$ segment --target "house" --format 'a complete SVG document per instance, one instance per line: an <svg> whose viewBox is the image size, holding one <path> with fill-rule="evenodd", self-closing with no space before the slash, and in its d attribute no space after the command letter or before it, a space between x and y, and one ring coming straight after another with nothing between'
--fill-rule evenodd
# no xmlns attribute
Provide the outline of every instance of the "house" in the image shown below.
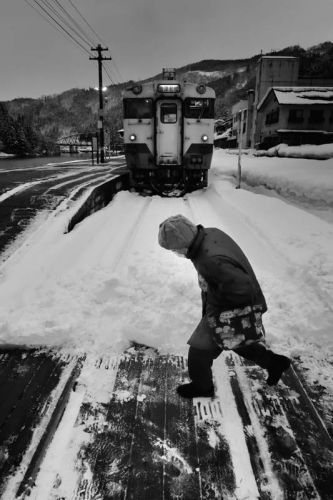
<svg viewBox="0 0 333 500"><path fill-rule="evenodd" d="M258 122L257 111L258 105L261 101L263 97L270 88L277 86L296 86L299 76L299 70L300 62L298 57L288 56L262 56L257 63L256 72L256 82L253 102L252 123L249 125L251 129L250 134L252 139L250 139L252 147L257 147L260 141L260 127Z"/></svg>
<svg viewBox="0 0 333 500"><path fill-rule="evenodd" d="M247 116L247 138L248 146L255 147L261 147L262 141L268 135L272 135L275 123L266 123L266 117L263 124L262 114L258 108L262 106L263 100L272 88L321 88L326 88L333 87L333 79L316 78L304 75L300 75L300 58L291 56L262 56L257 63L255 90L249 91L248 97ZM324 142L330 142L330 135L323 133L319 139L318 133L312 135L307 131L307 142L312 141L326 140ZM296 143L306 138L295 135L288 134L288 141L294 140ZM282 130L287 129L294 130L292 118L287 127L284 121L284 126L280 128ZM326 129L327 120L322 123L322 132L330 132L330 129ZM268 122L277 118L274 115L267 118ZM272 143L276 139L266 139L266 144ZM311 123L314 119L309 117ZM265 129L264 133L262 130L262 125ZM305 98L301 103L305 104Z"/></svg>
<svg viewBox="0 0 333 500"><path fill-rule="evenodd" d="M273 87L268 89L257 107L257 129L259 134L258 141L260 147L267 148L275 145L279 143L286 143L289 145L312 144L319 144L333 142L333 87L306 87L293 86L289 87Z"/></svg>

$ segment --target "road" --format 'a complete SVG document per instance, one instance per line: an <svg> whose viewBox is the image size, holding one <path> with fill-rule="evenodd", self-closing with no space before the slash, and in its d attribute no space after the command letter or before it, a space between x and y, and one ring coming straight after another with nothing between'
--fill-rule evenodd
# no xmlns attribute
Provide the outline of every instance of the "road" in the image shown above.
<svg viewBox="0 0 333 500"><path fill-rule="evenodd" d="M99 184L111 178L115 169L124 165L123 158L114 157L107 164L91 166L91 161L80 161L46 165L26 168L0 169L0 185L1 189L0 200L0 252L2 260L7 257L6 250L33 220L38 215L45 214L53 210L65 199L74 199L82 194L85 189Z"/></svg>

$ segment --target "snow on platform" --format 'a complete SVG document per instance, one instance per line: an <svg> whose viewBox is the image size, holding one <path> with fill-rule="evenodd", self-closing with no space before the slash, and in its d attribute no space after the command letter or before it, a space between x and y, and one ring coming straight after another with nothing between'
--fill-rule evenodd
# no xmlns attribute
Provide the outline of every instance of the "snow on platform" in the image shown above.
<svg viewBox="0 0 333 500"><path fill-rule="evenodd" d="M119 193L112 203L65 233L69 218L76 210L76 202L59 212L48 223L29 230L24 243L0 267L0 319L1 343L21 344L21 349L0 352L0 497L9 500L28 498L37 500L158 499L265 499L332 499L332 381L332 235L332 159L324 162L243 157L243 180L254 189L234 189L233 179L237 171L237 157L218 152L213 164L209 189L179 199L145 198L132 193ZM175 388L187 379L186 340L200 318L201 304L196 275L191 263L159 248L157 235L160 222L176 212L208 227L221 227L239 242L253 264L270 306L265 321L267 343L273 350L291 356L294 367L276 388L267 388L263 371L232 356L223 355L214 363L216 398L188 401L178 398ZM267 193L273 190L295 201L304 200L311 208L304 210ZM129 349L130 341L153 346L149 349ZM49 346L44 349L25 350L25 344Z"/></svg>
<svg viewBox="0 0 333 500"><path fill-rule="evenodd" d="M230 354L219 357L214 366L216 397L182 400L175 391L177 385L187 380L187 365L184 356L159 355L153 348L132 348L120 355L112 356L76 358L45 351L6 351L0 357L0 372L2 392L0 484L1 498L8 500L16 497L36 499L174 499L329 499L331 494L333 453L330 439L311 410L294 371L289 371L277 388L266 387L263 370L244 363L237 356Z"/></svg>

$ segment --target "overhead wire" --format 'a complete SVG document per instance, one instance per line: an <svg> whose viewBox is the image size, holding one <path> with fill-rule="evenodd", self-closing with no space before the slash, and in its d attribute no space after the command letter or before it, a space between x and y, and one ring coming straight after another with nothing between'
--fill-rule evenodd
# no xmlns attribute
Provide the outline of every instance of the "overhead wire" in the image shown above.
<svg viewBox="0 0 333 500"><path fill-rule="evenodd" d="M116 71L117 72L119 77L120 77L120 80L124 80L124 79L115 61L112 58L112 61L115 67Z"/></svg>
<svg viewBox="0 0 333 500"><path fill-rule="evenodd" d="M90 45L85 36L84 36L78 31L74 28L72 26L66 19L63 15L59 13L55 7L50 3L50 0L40 0L38 1L42 2L45 7L49 8L52 13L57 16L60 22L61 22L70 30L84 43L89 47Z"/></svg>
<svg viewBox="0 0 333 500"><path fill-rule="evenodd" d="M69 4L71 5L81 18L86 24L101 43L105 46L107 45L105 42L98 34L84 16L75 5L72 0L68 0ZM120 80L123 80L123 78L115 61L112 58L112 62L115 67L117 73L120 78Z"/></svg>
<svg viewBox="0 0 333 500"><path fill-rule="evenodd" d="M59 7L68 17L76 27L89 42L92 46L93 45L96 43L94 41L87 32L75 19L65 8L60 2L59 0L53 0Z"/></svg>
<svg viewBox="0 0 333 500"><path fill-rule="evenodd" d="M45 20L59 32L63 35L70 39L71 42L76 44L80 49L91 56L91 53L87 47L91 48L95 45L95 40L87 31L60 2L60 0L25 0L26 3L31 7ZM72 0L68 0L68 2L88 27L97 39L104 45L106 45L102 39L75 5ZM110 80L111 84L115 85L116 83L104 63L102 64L103 68ZM121 80L123 79L116 62L112 58L112 62ZM109 69L114 70L110 66Z"/></svg>
<svg viewBox="0 0 333 500"><path fill-rule="evenodd" d="M105 63L102 63L102 66L109 78L111 83L114 85L116 84L112 78L108 70L105 65Z"/></svg>
<svg viewBox="0 0 333 500"><path fill-rule="evenodd" d="M92 32L103 45L106 45L99 35L98 34L92 27L83 15L75 5L72 0L68 0L68 1L70 4L79 15L81 18L86 24L90 29Z"/></svg>
<svg viewBox="0 0 333 500"><path fill-rule="evenodd" d="M44 6L40 4L38 0L33 0L34 3L38 5L47 16L54 21L54 22L72 41L87 53L90 55L90 53L82 43L80 42L65 28L46 10ZM55 25L51 21L47 21L53 26ZM26 0L24 0L31 6L33 6ZM36 10L40 13L37 8Z"/></svg>

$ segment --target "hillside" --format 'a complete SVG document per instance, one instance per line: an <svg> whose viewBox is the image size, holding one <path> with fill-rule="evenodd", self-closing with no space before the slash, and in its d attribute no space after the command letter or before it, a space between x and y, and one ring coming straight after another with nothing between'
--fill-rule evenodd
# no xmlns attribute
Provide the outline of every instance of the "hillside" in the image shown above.
<svg viewBox="0 0 333 500"><path fill-rule="evenodd" d="M44 141L56 141L59 137L79 133L94 133L96 129L98 106L98 92L90 87L89 89L72 89L57 95L44 96L38 99L20 98L3 103L5 111L0 114L0 146L9 152L15 140L7 140L5 130L9 128L3 120L11 119L12 137L18 129L17 135L21 137L21 149L27 141L23 141L25 134L22 128L22 122L29 129L29 134L33 135L34 143ZM215 109L217 117L227 117L230 113L232 105L241 99L246 97L247 89L254 88L255 78L255 68L260 55L256 55L249 59L227 60L205 60L189 64L180 68L176 69L177 79L195 82L203 82L215 89L217 97ZM305 50L297 45L263 55L287 55L300 57L300 72L302 76L321 77L333 78L333 42L325 42ZM105 127L111 131L111 137L116 135L116 130L122 127L122 116L121 93L131 82L125 82L121 84L109 86L105 96ZM150 81L160 79L161 73L143 80Z"/></svg>

